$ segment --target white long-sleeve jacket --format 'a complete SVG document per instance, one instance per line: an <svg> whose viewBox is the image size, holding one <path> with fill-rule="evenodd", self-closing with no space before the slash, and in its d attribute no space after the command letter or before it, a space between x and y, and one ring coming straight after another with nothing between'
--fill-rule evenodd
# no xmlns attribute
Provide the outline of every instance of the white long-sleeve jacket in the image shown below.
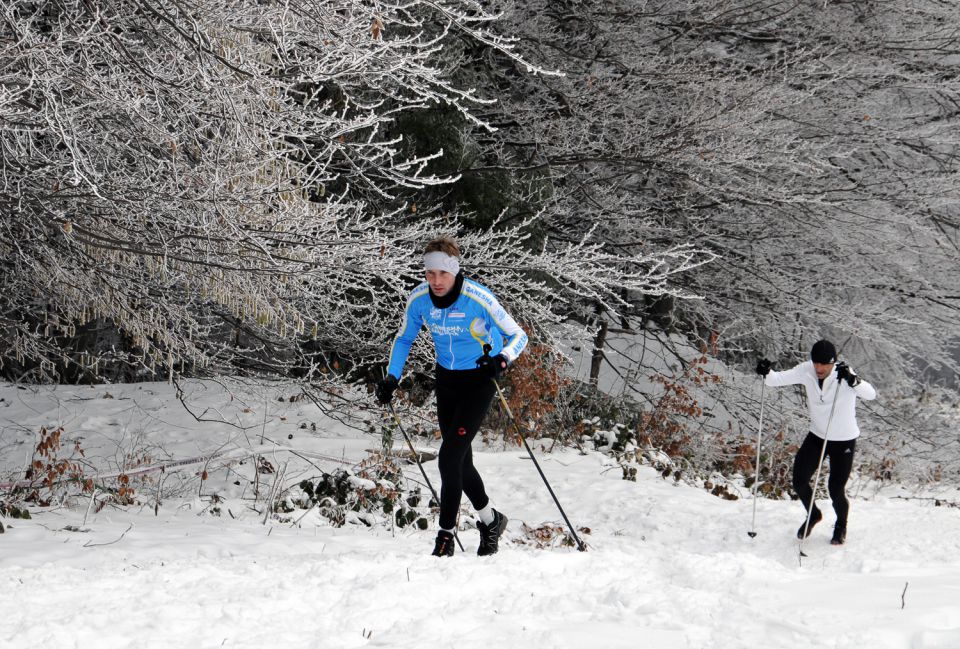
<svg viewBox="0 0 960 649"><path fill-rule="evenodd" d="M861 434L856 419L856 399L872 400L876 398L877 394L873 386L862 379L856 387L851 388L846 381L841 381L837 391L837 377L835 369L824 379L822 388L819 384L812 361L806 361L789 370L780 372L770 371L765 378L765 385L773 387L802 384L806 392L812 432L819 437L834 441L843 441L857 438ZM830 415L835 395L837 400L831 422Z"/></svg>

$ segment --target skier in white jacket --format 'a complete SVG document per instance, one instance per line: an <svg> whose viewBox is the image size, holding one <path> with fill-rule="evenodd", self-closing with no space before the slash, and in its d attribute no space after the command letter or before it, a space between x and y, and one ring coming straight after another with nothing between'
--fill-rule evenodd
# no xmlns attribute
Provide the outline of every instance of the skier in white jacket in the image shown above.
<svg viewBox="0 0 960 649"><path fill-rule="evenodd" d="M771 362L765 359L758 360L756 372L764 378L765 385L775 387L800 384L805 388L810 417L810 430L795 457L793 469L793 488L805 506L805 511L810 511L813 489L810 484L818 466L825 439L826 443L825 455L830 463L828 489L837 518L831 543L835 545L844 544L846 536L849 504L845 494L845 486L852 470L856 441L860 434L855 411L857 398L872 400L876 398L876 392L872 385L862 379L844 362L837 363L835 346L827 340L820 340L812 347L810 360L783 372L771 371ZM797 531L798 538L804 538L822 518L822 512L813 504L808 527L805 521Z"/></svg>

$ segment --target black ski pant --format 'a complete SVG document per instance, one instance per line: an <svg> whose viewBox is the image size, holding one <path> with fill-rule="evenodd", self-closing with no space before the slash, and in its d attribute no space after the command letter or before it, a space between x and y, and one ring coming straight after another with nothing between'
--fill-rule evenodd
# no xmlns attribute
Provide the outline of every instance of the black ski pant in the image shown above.
<svg viewBox="0 0 960 649"><path fill-rule="evenodd" d="M837 523L845 526L847 521L849 506L845 493L845 487L852 470L856 443L855 439L843 441L827 441L825 459L829 458L829 468L828 489L837 518ZM806 437L796 455L793 468L793 488L805 506L805 510L809 510L813 492L811 480L815 474L823 446L823 439L811 432ZM811 518L816 519L818 510L815 505Z"/></svg>
<svg viewBox="0 0 960 649"><path fill-rule="evenodd" d="M489 502L482 479L473 464L471 445L490 406L495 392L494 384L485 373L479 370L447 370L438 366L436 391L438 420L442 437L438 460L441 479L439 524L442 529L455 529L462 494L466 495L475 509L483 509Z"/></svg>

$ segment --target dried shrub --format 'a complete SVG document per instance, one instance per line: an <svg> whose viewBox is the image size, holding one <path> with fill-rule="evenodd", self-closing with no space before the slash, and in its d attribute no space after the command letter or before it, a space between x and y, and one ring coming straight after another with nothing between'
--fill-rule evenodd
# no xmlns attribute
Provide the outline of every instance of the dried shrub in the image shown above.
<svg viewBox="0 0 960 649"><path fill-rule="evenodd" d="M792 470L793 458L799 447L795 444L785 444L785 431L781 429L772 436L767 436L761 447L760 462L760 484L757 491L762 495L773 498L782 498L792 493ZM756 444L740 441L731 445L735 447L732 457L720 458L715 465L716 470L726 475L744 475L744 486L752 489L756 476Z"/></svg>
<svg viewBox="0 0 960 649"><path fill-rule="evenodd" d="M707 372L705 366L708 360L705 350L676 376L652 375L651 380L663 387L663 393L657 400L651 410L642 413L638 434L639 445L660 449L672 458L679 457L687 457L691 455L691 438L687 430L687 421L702 417L703 411L693 394L694 389L700 389L709 384L719 384L721 380L719 376Z"/></svg>
<svg viewBox="0 0 960 649"><path fill-rule="evenodd" d="M522 536L516 539L516 543L523 545L531 545L540 549L559 546L564 547L577 547L576 542L567 530L562 526L545 523L537 527L532 527L523 522L522 529ZM587 535L591 534L591 528L581 527L577 529L578 535Z"/></svg>
<svg viewBox="0 0 960 649"><path fill-rule="evenodd" d="M24 476L24 482L12 490L8 497L10 503L30 503L41 507L45 507L96 492L106 496L96 499L96 511L108 504L127 505L136 504L136 484L143 484L150 481L148 477L132 477L125 472L150 463L150 457L144 454L126 456L121 473L111 480L113 484L95 480L84 465L85 452L78 440L65 445L63 437L65 430L61 427L50 429L44 427L39 430L40 438L35 448L31 462Z"/></svg>
<svg viewBox="0 0 960 649"><path fill-rule="evenodd" d="M500 382L505 399L524 435L529 438L558 437L563 430L569 430L562 423L558 405L564 401L564 395L573 381L563 375L563 359L545 345L531 344L518 358ZM491 430L502 433L505 439L521 443L506 412L494 405L488 418L484 438L489 441Z"/></svg>
<svg viewBox="0 0 960 649"><path fill-rule="evenodd" d="M62 442L63 428L49 429L44 427L40 429L40 438L34 450L33 459L25 474L25 479L30 484L15 490L15 495L19 495L22 501L32 503L44 507L51 505L54 501L63 501L72 493L89 492L94 488L93 480L84 476L84 468L77 458L83 458L85 454L78 440L74 441L69 455L65 456Z"/></svg>

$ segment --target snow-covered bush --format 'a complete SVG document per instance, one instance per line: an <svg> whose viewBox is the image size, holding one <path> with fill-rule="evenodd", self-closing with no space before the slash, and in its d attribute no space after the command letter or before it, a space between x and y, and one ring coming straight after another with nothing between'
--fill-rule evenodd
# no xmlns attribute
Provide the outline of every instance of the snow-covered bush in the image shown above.
<svg viewBox="0 0 960 649"><path fill-rule="evenodd" d="M421 506L421 498L419 487L407 493L400 469L394 460L376 454L367 459L357 473L346 469L337 469L330 473L324 473L313 480L302 480L299 484L300 495L291 496L292 503L299 508L308 509L316 506L321 516L337 527L352 523L359 523L370 526L392 522L398 527L413 525L420 529L427 529L429 522L417 508Z"/></svg>

